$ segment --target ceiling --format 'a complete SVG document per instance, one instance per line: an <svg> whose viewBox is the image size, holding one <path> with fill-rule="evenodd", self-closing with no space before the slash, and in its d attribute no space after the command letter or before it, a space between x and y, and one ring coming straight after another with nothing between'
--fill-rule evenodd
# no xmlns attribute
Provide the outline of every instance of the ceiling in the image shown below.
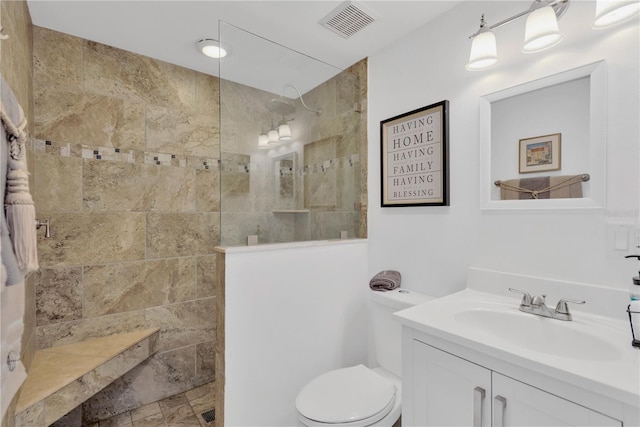
<svg viewBox="0 0 640 427"><path fill-rule="evenodd" d="M352 2L358 7L369 13L375 21L347 39L325 28L318 22L343 2L323 0L274 1L262 0L247 1L187 0L158 1L154 0L121 1L117 0L27 0L33 24L133 52L231 80L275 93L286 83L294 83L304 93L351 65L409 34L462 1L389 1L377 0ZM202 38L218 39L230 45L231 54L219 63L202 55L196 50L195 43Z"/></svg>

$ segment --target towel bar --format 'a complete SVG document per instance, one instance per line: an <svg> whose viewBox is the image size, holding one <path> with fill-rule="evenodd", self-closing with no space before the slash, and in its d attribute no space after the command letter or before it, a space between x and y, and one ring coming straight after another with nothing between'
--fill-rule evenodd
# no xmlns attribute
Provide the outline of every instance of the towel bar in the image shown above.
<svg viewBox="0 0 640 427"><path fill-rule="evenodd" d="M587 173L585 173L580 175L581 181L585 182L590 180L590 175ZM494 183L494 185L498 187L501 185L502 181L500 180L496 180Z"/></svg>

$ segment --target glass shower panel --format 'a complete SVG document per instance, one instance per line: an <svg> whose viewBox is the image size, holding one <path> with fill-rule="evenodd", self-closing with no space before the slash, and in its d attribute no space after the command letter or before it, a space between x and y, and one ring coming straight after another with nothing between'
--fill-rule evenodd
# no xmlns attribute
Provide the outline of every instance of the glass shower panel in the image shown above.
<svg viewBox="0 0 640 427"><path fill-rule="evenodd" d="M221 245L226 246L247 245L251 240L263 244L339 238L344 230L349 238L360 237L362 214L359 209L362 198L360 146L362 138L360 104L360 79L357 72L342 70L226 23L220 22L220 41L231 53L220 61L220 175Z"/></svg>

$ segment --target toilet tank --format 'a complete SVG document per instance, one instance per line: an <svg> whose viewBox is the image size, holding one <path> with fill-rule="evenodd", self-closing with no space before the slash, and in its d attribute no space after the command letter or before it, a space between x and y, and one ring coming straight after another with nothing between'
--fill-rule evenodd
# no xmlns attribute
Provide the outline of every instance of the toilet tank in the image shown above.
<svg viewBox="0 0 640 427"><path fill-rule="evenodd" d="M406 289L396 289L388 292L374 291L369 291L370 340L369 351L369 359L370 367L381 367L399 377L401 376L401 323L391 315L395 312L432 300L433 297Z"/></svg>

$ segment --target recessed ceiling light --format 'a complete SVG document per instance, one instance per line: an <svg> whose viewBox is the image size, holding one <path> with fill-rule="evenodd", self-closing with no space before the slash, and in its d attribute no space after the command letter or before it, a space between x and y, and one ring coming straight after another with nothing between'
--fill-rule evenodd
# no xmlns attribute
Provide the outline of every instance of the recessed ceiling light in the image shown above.
<svg viewBox="0 0 640 427"><path fill-rule="evenodd" d="M210 39L206 38L198 41L197 46L199 50L203 54L209 57L218 59L227 56L228 52L228 49L223 48L221 43L214 39Z"/></svg>

